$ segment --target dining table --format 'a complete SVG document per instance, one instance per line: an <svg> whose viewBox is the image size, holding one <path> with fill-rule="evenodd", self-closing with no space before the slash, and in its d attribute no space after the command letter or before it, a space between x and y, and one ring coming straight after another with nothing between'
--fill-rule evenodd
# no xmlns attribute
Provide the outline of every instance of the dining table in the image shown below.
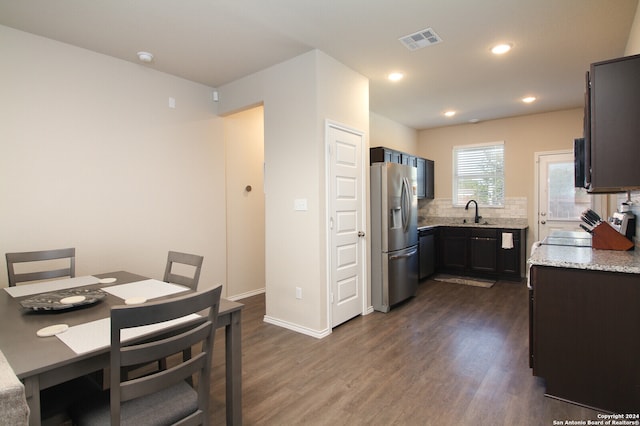
<svg viewBox="0 0 640 426"><path fill-rule="evenodd" d="M126 304L123 298L127 293L117 292L135 288L149 289L150 294L135 294L139 298L146 295L149 299L160 300L172 295L156 295L150 283L156 281L144 276L124 271L119 271L83 277L10 287L0 290L0 348L18 378L23 382L30 411L29 425L41 425L41 410L40 391L74 379L100 371L109 366L109 343L99 340L105 338L92 327L109 320L111 306ZM241 313L244 305L222 298L220 304L217 327L224 328L225 356L225 384L226 424L231 425L242 425ZM85 291L90 295L93 290L100 289L101 298L93 303L79 304L68 309L42 310L35 304L26 303L36 298L41 290L45 293L68 290L67 286ZM41 337L36 334L40 331L54 329L61 324L68 326L66 330L54 335Z"/></svg>

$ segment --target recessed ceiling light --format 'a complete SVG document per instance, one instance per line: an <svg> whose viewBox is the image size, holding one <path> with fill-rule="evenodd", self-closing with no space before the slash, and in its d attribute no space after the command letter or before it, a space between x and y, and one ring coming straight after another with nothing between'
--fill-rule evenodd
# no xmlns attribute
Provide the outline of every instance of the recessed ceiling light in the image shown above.
<svg viewBox="0 0 640 426"><path fill-rule="evenodd" d="M450 110L445 112L444 111L444 115L447 117L451 117L455 116L456 112L457 111Z"/></svg>
<svg viewBox="0 0 640 426"><path fill-rule="evenodd" d="M393 72L388 75L388 79L391 81L398 81L404 78L404 74L400 72Z"/></svg>
<svg viewBox="0 0 640 426"><path fill-rule="evenodd" d="M495 46L491 49L492 54L500 55L504 54L508 52L513 48L512 44L509 44L505 43L503 44L499 44Z"/></svg>
<svg viewBox="0 0 640 426"><path fill-rule="evenodd" d="M525 103L534 103L532 102L536 101L536 97L532 96L526 96L528 97L524 97L520 100Z"/></svg>
<svg viewBox="0 0 640 426"><path fill-rule="evenodd" d="M152 62L152 61L154 57L152 53L141 51L136 54L141 62L149 63Z"/></svg>

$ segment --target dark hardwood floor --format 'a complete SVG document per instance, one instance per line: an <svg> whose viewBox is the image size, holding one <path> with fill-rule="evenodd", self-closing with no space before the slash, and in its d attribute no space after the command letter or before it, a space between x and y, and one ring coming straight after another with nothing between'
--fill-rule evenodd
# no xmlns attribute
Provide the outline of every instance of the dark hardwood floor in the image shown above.
<svg viewBox="0 0 640 426"><path fill-rule="evenodd" d="M265 311L263 295L240 300L245 304L242 326L243 372L243 419L245 425L551 425L554 420L596 420L598 412L545 397L543 381L533 376L528 366L528 306L526 285L500 281L490 289L426 280L421 283L416 297L386 314L375 312L369 315L357 317L334 329L331 335L323 339L317 339L262 322ZM219 330L216 339L212 394L213 425L225 425L223 333Z"/></svg>

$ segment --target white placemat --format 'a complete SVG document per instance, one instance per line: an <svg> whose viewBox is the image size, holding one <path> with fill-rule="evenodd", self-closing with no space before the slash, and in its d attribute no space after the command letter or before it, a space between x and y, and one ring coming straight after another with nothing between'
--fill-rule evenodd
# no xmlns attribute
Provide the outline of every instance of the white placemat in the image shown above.
<svg viewBox="0 0 640 426"><path fill-rule="evenodd" d="M26 284L10 287L6 287L5 291L14 298L61 290L85 286L99 283L99 278L92 276L83 276L71 278L49 281L40 282L32 284Z"/></svg>
<svg viewBox="0 0 640 426"><path fill-rule="evenodd" d="M77 354L82 354L110 346L110 318L107 318L71 327L64 332L55 336L64 343ZM156 331L200 318L196 313L173 320L155 324L127 329L122 330L121 341L124 342L143 335Z"/></svg>
<svg viewBox="0 0 640 426"><path fill-rule="evenodd" d="M172 295L189 290L188 288L180 285L168 283L153 279L146 280L129 283L106 287L102 288L102 290L122 299L143 298L147 300Z"/></svg>

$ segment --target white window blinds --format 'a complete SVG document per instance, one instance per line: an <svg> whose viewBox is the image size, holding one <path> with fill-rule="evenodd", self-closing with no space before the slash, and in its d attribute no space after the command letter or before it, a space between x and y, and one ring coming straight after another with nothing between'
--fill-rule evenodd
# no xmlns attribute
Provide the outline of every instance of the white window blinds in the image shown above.
<svg viewBox="0 0 640 426"><path fill-rule="evenodd" d="M471 199L476 200L480 206L504 207L504 142L497 142L484 145L471 145L454 147L453 152L454 171L453 175L453 204L457 206L464 206Z"/></svg>

